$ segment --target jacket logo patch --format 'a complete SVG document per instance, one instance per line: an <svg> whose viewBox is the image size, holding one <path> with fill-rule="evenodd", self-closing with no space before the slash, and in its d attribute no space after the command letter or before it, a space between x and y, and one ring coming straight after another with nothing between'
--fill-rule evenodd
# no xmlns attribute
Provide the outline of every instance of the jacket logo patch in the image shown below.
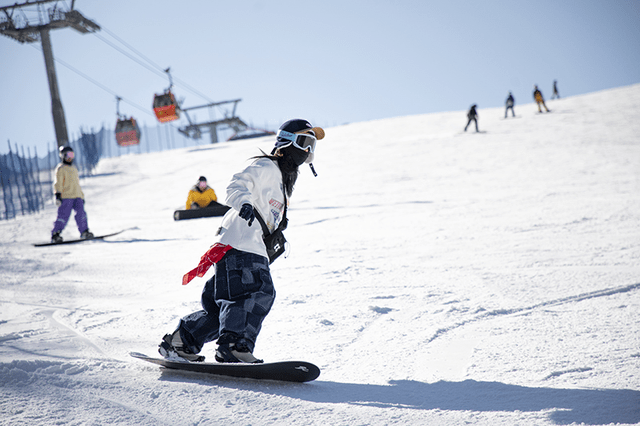
<svg viewBox="0 0 640 426"><path fill-rule="evenodd" d="M269 204L279 210L282 210L283 206L283 203L278 201L278 200L272 198L269 202Z"/></svg>

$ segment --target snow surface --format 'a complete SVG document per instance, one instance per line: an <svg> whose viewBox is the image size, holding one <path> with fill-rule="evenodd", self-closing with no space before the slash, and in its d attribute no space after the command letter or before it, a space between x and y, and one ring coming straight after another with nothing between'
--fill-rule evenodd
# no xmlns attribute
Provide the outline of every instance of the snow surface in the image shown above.
<svg viewBox="0 0 640 426"><path fill-rule="evenodd" d="M323 371L317 382L302 384L242 380L167 371L128 356L132 350L154 355L163 334L173 330L181 316L198 309L200 293L206 277L182 287L181 278L210 246L220 218L173 222L172 211L183 204L190 186L203 174L223 199L230 176L248 164L247 158L271 149L273 136L145 155L131 155L100 161L96 176L82 181L91 230L98 234L128 229L117 237L80 244L35 249L31 244L49 239L56 208L52 203L40 214L0 222L0 425L225 425L456 425L468 423L486 425L640 424L640 84L548 102L551 114L537 114L534 104L515 105L519 118L503 120L503 108L479 109L481 133L463 132L466 111L393 118L330 128L316 153L317 179L304 166L289 209L291 253L271 267L278 296L257 343L256 355L269 361L299 359L316 363ZM63 234L66 239L79 235L72 218ZM211 359L216 345L208 344L202 353Z"/></svg>

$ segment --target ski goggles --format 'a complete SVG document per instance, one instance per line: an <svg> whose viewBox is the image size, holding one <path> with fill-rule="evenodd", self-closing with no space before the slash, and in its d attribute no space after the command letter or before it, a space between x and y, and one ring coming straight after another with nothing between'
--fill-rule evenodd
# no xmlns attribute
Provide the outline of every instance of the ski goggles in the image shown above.
<svg viewBox="0 0 640 426"><path fill-rule="evenodd" d="M311 154L314 154L315 146L317 139L314 135L306 133L293 133L283 130L279 130L277 134L277 138L283 139L291 143L284 143L280 142L279 147L284 147L288 146L292 144L296 147L302 150L307 151Z"/></svg>
<svg viewBox="0 0 640 426"><path fill-rule="evenodd" d="M70 160L74 159L75 155L73 151L69 151L65 153L65 159Z"/></svg>

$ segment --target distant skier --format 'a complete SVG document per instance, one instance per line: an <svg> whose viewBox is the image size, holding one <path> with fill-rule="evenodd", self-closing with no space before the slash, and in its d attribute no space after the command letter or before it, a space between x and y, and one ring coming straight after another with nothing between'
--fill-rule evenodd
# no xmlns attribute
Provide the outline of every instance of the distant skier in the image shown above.
<svg viewBox="0 0 640 426"><path fill-rule="evenodd" d="M468 122L464 130L466 132L469 125L472 121L475 123L476 132L479 132L478 128L478 124L477 120L479 116L478 117L477 109L476 111L477 105L475 104L471 106L471 107L467 114L468 120Z"/></svg>
<svg viewBox="0 0 640 426"><path fill-rule="evenodd" d="M537 85L535 85L534 88L533 96L535 101L536 101L539 111L539 113L542 113L541 105L542 107L543 105L547 113L549 110L546 106L543 96Z"/></svg>
<svg viewBox="0 0 640 426"><path fill-rule="evenodd" d="M217 202L217 197L215 192L212 188L208 186L206 178L201 175L198 181L191 189L188 194L188 198L186 202L186 210L193 209L204 208L208 206L213 202Z"/></svg>
<svg viewBox="0 0 640 426"><path fill-rule="evenodd" d="M59 155L62 161L55 169L54 191L58 208L57 216L52 233L51 241L58 244L64 240L60 235L69 220L72 210L75 211L75 219L80 235L80 239L89 239L95 236L89 231L87 217L84 207L84 195L80 187L78 171L73 164L75 154L71 147L67 146L59 149Z"/></svg>
<svg viewBox="0 0 640 426"><path fill-rule="evenodd" d="M515 101L511 91L510 93L509 91L509 95L506 101L505 118L507 118L508 111L511 110L513 118L514 116L515 118L514 107Z"/></svg>
<svg viewBox="0 0 640 426"><path fill-rule="evenodd" d="M198 354L206 343L215 341L218 345L215 355L216 362L257 363L263 362L253 355L254 347L264 319L270 311L275 299L275 291L269 267L270 261L264 237L265 233L261 221L269 233L286 228L286 207L299 173L298 168L305 163L311 164L314 156L316 141L324 138L324 129L313 126L307 120L295 119L284 123L278 131L275 146L271 154L255 157L252 163L241 172L234 175L227 189L226 204L231 207L222 220L215 244L201 257L199 266L183 276L183 285L197 276L202 277L211 266L215 264L215 275L206 282L201 298L202 310L183 316L176 330L164 336L159 346L159 353L166 358L178 357L191 361L201 361L205 358Z"/></svg>
<svg viewBox="0 0 640 426"><path fill-rule="evenodd" d="M551 98L552 100L556 98L559 99L560 97L559 92L557 86L557 80L554 80L553 87L553 93Z"/></svg>

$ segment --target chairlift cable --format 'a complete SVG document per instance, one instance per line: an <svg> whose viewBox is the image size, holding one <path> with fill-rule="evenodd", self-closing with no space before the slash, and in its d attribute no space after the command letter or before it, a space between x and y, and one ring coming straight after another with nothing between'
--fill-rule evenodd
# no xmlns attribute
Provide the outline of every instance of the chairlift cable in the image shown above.
<svg viewBox="0 0 640 426"><path fill-rule="evenodd" d="M164 72L160 71L149 66L132 55L125 51L120 48L113 43L97 33L93 33L95 36L113 48L129 58L143 67L161 77L165 78Z"/></svg>
<svg viewBox="0 0 640 426"><path fill-rule="evenodd" d="M143 107L132 101L126 98L121 97L114 91L90 77L64 61L56 57L54 60L61 65L67 68L71 71L95 85L111 95L118 97L124 102L145 113L146 114L155 118L155 114L149 112L148 108ZM32 47L38 50L42 49L37 45L31 44ZM177 130L173 123L167 123L170 125Z"/></svg>
<svg viewBox="0 0 640 426"><path fill-rule="evenodd" d="M77 69L64 61L56 57L54 60L58 63L62 65L95 85L110 94L117 97L119 96L117 93ZM141 107L141 106L125 98L121 97L122 101L142 111L146 114L153 116L153 114L148 111L148 108ZM42 50L38 45L31 44L32 47L38 50Z"/></svg>
<svg viewBox="0 0 640 426"><path fill-rule="evenodd" d="M105 32L113 38L122 44L153 66L159 71L164 72L162 67L154 62L122 39L112 32L103 26L101 26L101 30Z"/></svg>
<svg viewBox="0 0 640 426"><path fill-rule="evenodd" d="M152 66L154 69L149 68L146 64L144 64L139 60L107 40L96 32L92 33L97 37L104 42L142 66L163 77L165 77L165 68L159 65L140 52L111 31L101 25L102 30L126 47ZM173 77L176 82L192 93L203 98L209 102L213 103L214 101L201 92L191 86L187 83L177 77Z"/></svg>
<svg viewBox="0 0 640 426"><path fill-rule="evenodd" d="M165 77L165 70L157 64L138 51L108 29L101 27L101 29L125 46L141 58L148 62L151 66L148 65L97 33L92 33L102 41L135 62L152 72L160 76ZM88 81L105 91L113 96L120 97L117 93L64 61L56 57L54 60ZM214 101L185 82L180 79L173 77L182 86L194 94L201 97L209 102L214 103ZM138 109L148 115L155 116L145 108L125 98L121 98L122 101ZM224 110L221 106L217 106L225 115L228 111ZM31 44L36 49L41 50L41 47ZM172 126L174 123L167 123Z"/></svg>

